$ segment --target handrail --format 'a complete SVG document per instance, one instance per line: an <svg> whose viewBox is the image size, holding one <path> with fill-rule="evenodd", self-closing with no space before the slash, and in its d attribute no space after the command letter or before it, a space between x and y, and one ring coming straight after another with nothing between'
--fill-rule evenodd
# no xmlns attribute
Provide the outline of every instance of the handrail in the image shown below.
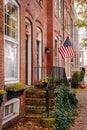
<svg viewBox="0 0 87 130"><path fill-rule="evenodd" d="M48 118L49 116L49 100L50 96L49 91L49 87L51 80L53 74L54 77L53 73L54 75L55 69L58 69L58 67L52 67L51 72L49 78L48 83L46 87L46 113ZM62 78L64 78L64 83L67 84L68 84L68 83L65 72L64 68L62 68L63 71L62 72L63 76L62 74ZM59 73L60 75L61 68L59 68ZM62 79L60 77L59 75L59 79ZM57 85L60 86L60 84ZM58 78L57 76L56 78Z"/></svg>
<svg viewBox="0 0 87 130"><path fill-rule="evenodd" d="M50 94L51 91L49 91L53 89L54 91L55 86L59 86L60 87L61 86L61 82L65 84L66 85L68 85L68 82L65 71L65 68L54 66L50 67L52 68L48 67L35 67L35 71L37 68L41 68L42 75L41 76L42 79L46 78L47 74L47 72L50 72L50 74L48 77L50 78L48 78L48 82L45 87L46 91L46 112L48 118L49 116L49 102L50 96L51 92Z"/></svg>
<svg viewBox="0 0 87 130"><path fill-rule="evenodd" d="M53 74L53 70L52 68L51 74L50 74L48 82L46 88L46 112L48 118L49 116L49 85L51 78L52 72Z"/></svg>

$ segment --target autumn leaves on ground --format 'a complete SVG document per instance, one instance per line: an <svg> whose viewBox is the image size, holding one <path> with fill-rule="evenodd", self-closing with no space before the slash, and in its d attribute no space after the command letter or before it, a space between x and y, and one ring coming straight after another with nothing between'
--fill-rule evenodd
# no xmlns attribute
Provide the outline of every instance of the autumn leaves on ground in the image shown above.
<svg viewBox="0 0 87 130"><path fill-rule="evenodd" d="M75 120L74 124L71 126L69 130L87 130L87 88L81 89L82 88L79 88L75 89L75 90L77 94L76 93L78 100L78 106L77 107L78 115ZM44 128L38 123L33 122L29 121L26 122L26 121L22 119L13 127L8 129L11 130L52 130L52 128Z"/></svg>

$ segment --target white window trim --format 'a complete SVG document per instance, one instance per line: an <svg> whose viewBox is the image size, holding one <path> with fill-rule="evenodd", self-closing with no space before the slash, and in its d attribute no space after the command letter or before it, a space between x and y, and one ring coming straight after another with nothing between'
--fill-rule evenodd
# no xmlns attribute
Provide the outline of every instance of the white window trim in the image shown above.
<svg viewBox="0 0 87 130"><path fill-rule="evenodd" d="M31 52L31 23L27 18L25 20L26 24L30 24L27 26L30 27L29 29L30 31L30 35L28 37L28 45L29 43L28 48L28 85L31 85L31 67L32 69L31 64L31 56L32 58L31 54L32 50Z"/></svg>
<svg viewBox="0 0 87 130"><path fill-rule="evenodd" d="M20 100L16 98L14 98L10 100L4 105L4 109L5 111L5 106L9 105L13 103L14 103L13 109L13 113L6 116L6 118L4 115L2 125L4 125L4 124L18 116L19 116L20 104Z"/></svg>
<svg viewBox="0 0 87 130"><path fill-rule="evenodd" d="M4 49L5 47L5 40L8 40L12 42L12 40L15 44L16 42L18 46L18 78L16 79L17 78L12 78L8 80L5 79L5 84L9 84L19 82L20 76L19 77L20 72L20 68L19 70L20 64L20 57L19 59L20 55L20 27L19 29L20 25L20 23L19 19L20 21L19 17L20 13L19 15L19 6L17 2L13 0L7 0L5 0L4 5L6 4L6 1L8 2L9 1L12 5L12 3L16 5L18 8L18 41L16 41L16 40L5 35L4 36ZM4 34L5 34L5 33L4 32Z"/></svg>
<svg viewBox="0 0 87 130"><path fill-rule="evenodd" d="M57 56L55 56L55 64L56 64L56 61L58 62L59 59L59 56L58 56L58 47L60 46L58 44L59 43L59 39L56 37L54 39L57 42L56 44L57 45L57 52L56 52L57 53ZM57 67L59 65L59 63L57 63ZM55 51L56 51L56 50Z"/></svg>

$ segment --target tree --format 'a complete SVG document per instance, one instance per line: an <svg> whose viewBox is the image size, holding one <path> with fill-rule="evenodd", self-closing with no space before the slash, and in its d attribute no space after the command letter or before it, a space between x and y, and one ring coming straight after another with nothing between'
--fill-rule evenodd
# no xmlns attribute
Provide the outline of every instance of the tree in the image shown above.
<svg viewBox="0 0 87 130"><path fill-rule="evenodd" d="M79 28L85 28L86 30L85 34L86 34L84 38L82 40L81 45L85 47L87 47L87 0L72 0L70 1L75 2L77 6L76 5L76 9L78 17L77 21L75 22L75 26L77 26Z"/></svg>

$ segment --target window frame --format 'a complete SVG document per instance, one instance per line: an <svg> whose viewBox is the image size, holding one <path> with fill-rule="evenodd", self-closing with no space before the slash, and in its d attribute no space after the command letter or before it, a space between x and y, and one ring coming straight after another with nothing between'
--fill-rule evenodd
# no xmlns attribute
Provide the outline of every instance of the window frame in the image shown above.
<svg viewBox="0 0 87 130"><path fill-rule="evenodd" d="M59 43L58 45L59 41L59 40L56 36L54 39L55 43L55 65L58 66L59 66L59 58L58 51Z"/></svg>
<svg viewBox="0 0 87 130"><path fill-rule="evenodd" d="M20 17L19 12L19 6L17 2L12 0L8 0L10 1L5 0L5 2L7 2L6 1L14 5L17 7L18 11L17 13L19 13L17 15L18 19L17 28L18 26L17 39L15 39L9 36L5 35L5 30L4 33L4 48L5 50L5 45L6 43L5 42L6 40L13 43L14 44L18 46L17 49L18 53L17 58L17 77L15 78L16 77L12 78L14 77L10 78L5 78L5 82L6 84L19 82L19 67L20 63L19 59L20 53L20 42L19 38L20 34L19 32L20 32L19 28L20 24L19 17ZM5 29L5 18L4 20L4 31ZM5 9L4 11L4 17L5 15ZM5 56L5 52L4 50L4 54ZM5 57L4 60L5 62ZM4 67L5 69L5 64ZM5 3L4 4L5 7ZM6 4L7 4L8 3L6 3Z"/></svg>
<svg viewBox="0 0 87 130"><path fill-rule="evenodd" d="M18 116L19 116L20 108L20 100L18 98L14 98L10 100L4 105L3 119L2 125L3 123L3 125L7 122L13 119ZM11 113L8 112L8 115L5 116L5 107L8 106L8 111L10 111L10 108L9 107L12 103L13 105L13 109Z"/></svg>
<svg viewBox="0 0 87 130"><path fill-rule="evenodd" d="M54 0L54 15L58 18L59 16L59 1L58 0ZM58 5L55 6L56 3Z"/></svg>

